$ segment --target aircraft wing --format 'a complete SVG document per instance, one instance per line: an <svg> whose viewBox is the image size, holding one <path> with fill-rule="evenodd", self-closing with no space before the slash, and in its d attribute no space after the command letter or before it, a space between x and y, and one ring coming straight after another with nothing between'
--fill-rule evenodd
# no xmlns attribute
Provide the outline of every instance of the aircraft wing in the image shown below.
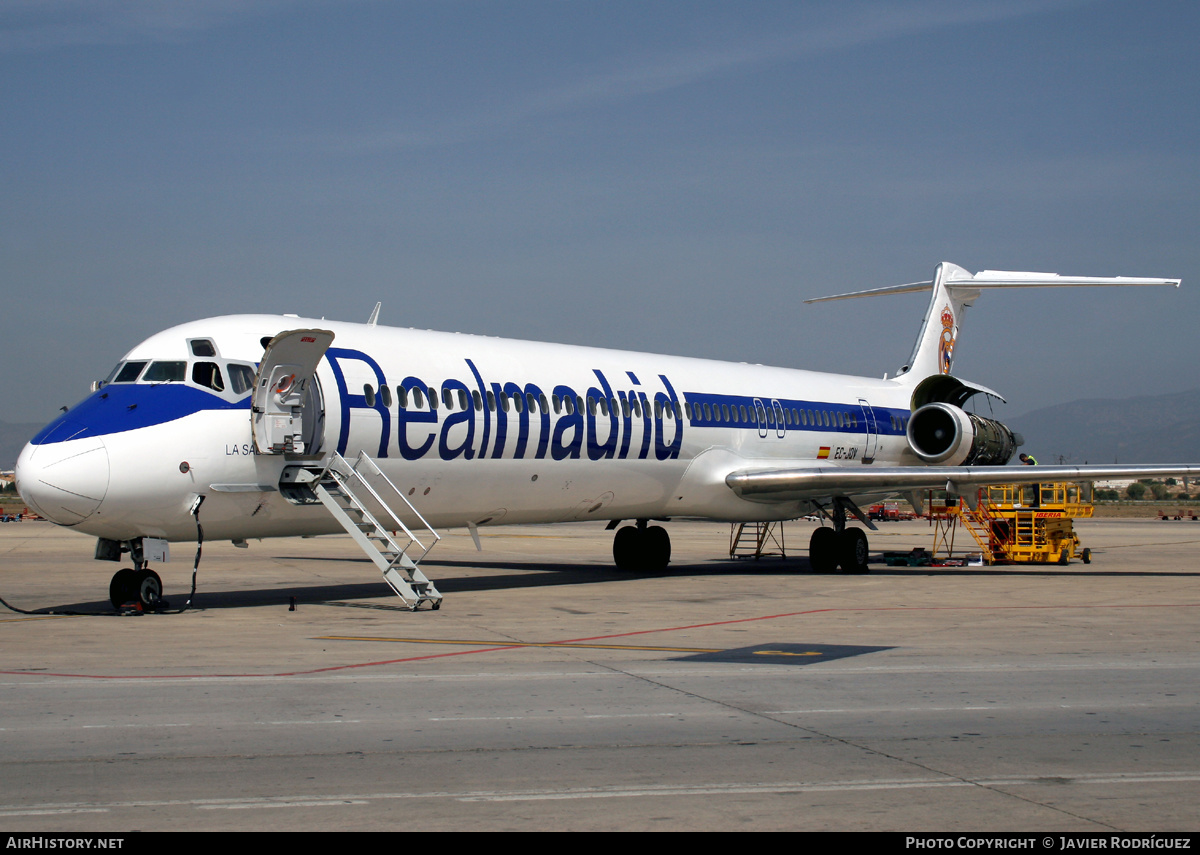
<svg viewBox="0 0 1200 855"><path fill-rule="evenodd" d="M770 469L743 469L729 474L725 482L741 499L768 504L799 500L936 489L967 496L980 487L1000 484L1066 481L1089 482L1128 478L1200 477L1200 464L1155 464L1151 465L1026 466L834 467Z"/></svg>

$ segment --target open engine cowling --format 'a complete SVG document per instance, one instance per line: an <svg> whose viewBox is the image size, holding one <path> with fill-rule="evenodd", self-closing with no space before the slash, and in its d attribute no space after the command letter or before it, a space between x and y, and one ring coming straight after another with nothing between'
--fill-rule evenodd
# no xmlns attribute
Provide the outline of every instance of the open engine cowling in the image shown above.
<svg viewBox="0 0 1200 855"><path fill-rule="evenodd" d="M912 451L926 463L949 465L1004 465L1011 459L1022 440L1001 422L969 413L949 403L928 403L913 412L907 427L907 438Z"/></svg>

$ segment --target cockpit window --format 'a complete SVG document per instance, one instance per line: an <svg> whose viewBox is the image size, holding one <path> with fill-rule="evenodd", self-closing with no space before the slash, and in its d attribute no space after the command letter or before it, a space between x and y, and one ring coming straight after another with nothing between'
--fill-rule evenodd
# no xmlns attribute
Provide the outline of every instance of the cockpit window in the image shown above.
<svg viewBox="0 0 1200 855"><path fill-rule="evenodd" d="M255 372L249 365L232 363L227 366L229 375L229 380L232 391L238 396L242 395L251 390L252 386L253 388Z"/></svg>
<svg viewBox="0 0 1200 855"><path fill-rule="evenodd" d="M215 347L212 341L205 339L197 339L190 342L191 351L194 356L201 357L216 357L216 352Z"/></svg>
<svg viewBox="0 0 1200 855"><path fill-rule="evenodd" d="M155 383L166 382L183 382L186 374L186 362L180 361L160 361L152 363L143 378L143 382Z"/></svg>
<svg viewBox="0 0 1200 855"><path fill-rule="evenodd" d="M219 366L213 362L198 362L193 365L192 372L192 381L198 385L220 392L224 391L224 383Z"/></svg>
<svg viewBox="0 0 1200 855"><path fill-rule="evenodd" d="M124 364L116 374L115 378L110 382L117 383L134 383L147 364L145 361L131 361Z"/></svg>

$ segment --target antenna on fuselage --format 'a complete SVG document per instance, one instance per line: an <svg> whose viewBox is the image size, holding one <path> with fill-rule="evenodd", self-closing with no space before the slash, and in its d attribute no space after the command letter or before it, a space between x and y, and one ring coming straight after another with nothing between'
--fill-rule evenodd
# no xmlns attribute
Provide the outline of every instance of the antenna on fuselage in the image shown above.
<svg viewBox="0 0 1200 855"><path fill-rule="evenodd" d="M382 303L381 302L377 302L367 321L367 325L372 327L376 326Z"/></svg>

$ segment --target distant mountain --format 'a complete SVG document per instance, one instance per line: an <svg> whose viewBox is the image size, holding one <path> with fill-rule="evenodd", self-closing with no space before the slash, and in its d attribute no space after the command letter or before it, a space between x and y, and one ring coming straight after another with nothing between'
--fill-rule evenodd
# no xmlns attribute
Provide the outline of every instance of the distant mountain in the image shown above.
<svg viewBox="0 0 1200 855"><path fill-rule="evenodd" d="M1007 421L1010 427L1024 436L1025 444L1021 450L1031 454L1043 465L1057 463L1061 454L1066 464L1157 463L1188 463L1200 461L1200 388L1168 395L1140 397L1119 400L1103 399L1081 400L1041 409Z"/></svg>
<svg viewBox="0 0 1200 855"><path fill-rule="evenodd" d="M45 425L39 424L13 424L0 421L0 470L12 470L24 445Z"/></svg>

